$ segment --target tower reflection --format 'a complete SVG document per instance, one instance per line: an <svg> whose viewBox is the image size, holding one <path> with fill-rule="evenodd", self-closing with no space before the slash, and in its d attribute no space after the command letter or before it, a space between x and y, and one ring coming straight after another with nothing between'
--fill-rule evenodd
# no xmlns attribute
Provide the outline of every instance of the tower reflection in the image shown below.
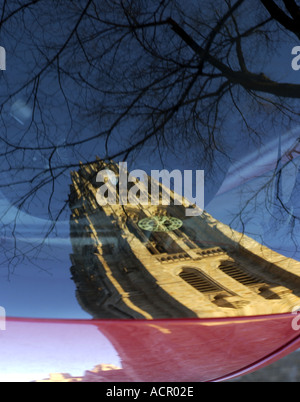
<svg viewBox="0 0 300 402"><path fill-rule="evenodd" d="M171 191L171 205L135 205L131 204L98 206L96 195L100 184L95 181L99 171L108 169L118 175L118 165L99 160L95 163L87 166L81 164L78 172L73 172L70 200L71 215L70 228L73 251L71 256L72 264L72 277L77 287L77 299L80 304L93 318L100 319L111 318L140 319L191 318L233 317L291 312L296 306L300 305L300 263L277 253L216 220L205 212L200 216L186 218L185 207L192 207L187 200L181 205L176 205L175 200L178 195ZM117 182L107 180L106 185L116 190L119 197ZM149 201L152 196L148 190Z"/></svg>

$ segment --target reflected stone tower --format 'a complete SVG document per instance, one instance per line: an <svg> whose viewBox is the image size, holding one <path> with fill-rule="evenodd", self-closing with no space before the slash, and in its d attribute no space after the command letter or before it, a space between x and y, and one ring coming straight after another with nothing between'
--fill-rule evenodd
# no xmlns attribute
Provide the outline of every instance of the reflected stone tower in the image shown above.
<svg viewBox="0 0 300 402"><path fill-rule="evenodd" d="M96 179L99 172L108 169L114 172L116 177L120 174L118 165L99 160L95 163L87 166L82 164L77 172L72 172L72 181L70 197L71 218L69 223L73 249L71 274L77 288L77 298L82 308L94 318L126 318L147 319L201 317L201 318L258 315L291 312L296 306L300 306L300 263L277 253L263 246L252 239L233 230L216 220L205 212L200 216L186 217L185 211L187 207L194 207L185 199L183 205L174 205L178 195L171 191L171 205L151 205L131 204L123 205L119 202L102 206L97 201L97 191L100 185ZM108 177L105 183L108 189L115 190L119 201L119 185ZM150 189L146 189L149 201L151 197ZM160 184L160 193L164 187Z"/></svg>

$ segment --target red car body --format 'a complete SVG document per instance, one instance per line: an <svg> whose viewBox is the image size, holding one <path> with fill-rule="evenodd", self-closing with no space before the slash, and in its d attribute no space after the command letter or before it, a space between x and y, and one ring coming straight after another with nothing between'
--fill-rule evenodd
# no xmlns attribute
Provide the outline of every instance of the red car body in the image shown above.
<svg viewBox="0 0 300 402"><path fill-rule="evenodd" d="M63 372L87 382L217 382L235 378L259 369L300 348L300 333L292 323L299 317L293 314L276 315L238 318L209 319L155 320L151 321L139 320L55 320L7 318L6 329L0 333L1 340L0 347L5 376L8 381L21 380L26 372L26 380L32 381L39 380L49 367L52 373ZM121 365L118 370L100 371L91 371L94 367L87 367L86 359L81 359L79 355L87 355L85 348L92 350L99 361L99 365L113 362L107 348L107 340L114 349L120 359ZM10 348L18 351L11 362ZM82 335L82 344L78 341ZM81 370L82 376L77 374ZM34 377L39 373L39 378Z"/></svg>

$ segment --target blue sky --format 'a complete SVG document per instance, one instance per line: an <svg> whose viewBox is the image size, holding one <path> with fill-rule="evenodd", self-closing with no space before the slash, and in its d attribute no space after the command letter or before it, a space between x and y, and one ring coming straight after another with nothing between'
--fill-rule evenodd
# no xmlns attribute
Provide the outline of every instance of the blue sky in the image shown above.
<svg viewBox="0 0 300 402"><path fill-rule="evenodd" d="M72 376L82 376L86 370L92 370L96 365L103 364L112 364L117 367L122 368L122 364L116 351L110 342L99 330L95 325L82 323L78 324L72 323L46 323L38 322L34 323L14 322L7 322L7 331L0 331L0 382L27 382L49 378L49 373L66 373Z"/></svg>

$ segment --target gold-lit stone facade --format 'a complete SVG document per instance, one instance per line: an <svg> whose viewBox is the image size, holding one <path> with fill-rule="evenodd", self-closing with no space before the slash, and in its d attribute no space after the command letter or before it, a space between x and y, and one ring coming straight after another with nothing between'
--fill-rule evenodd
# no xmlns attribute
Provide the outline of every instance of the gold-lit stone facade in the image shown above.
<svg viewBox="0 0 300 402"><path fill-rule="evenodd" d="M135 318L146 319L199 317L203 318L258 315L291 312L295 306L300 306L300 263L277 253L216 220L206 212L199 216L187 217L185 213L186 207L192 207L186 199L182 205L174 205L174 200L179 196L171 191L171 205L113 205L99 206L96 199L96 193L99 185L96 181L97 173L104 169L110 169L118 175L118 164L99 162L86 166L82 164L77 172L72 172L72 181L70 199L71 216L70 227L73 248L71 272L77 288L77 298L83 309L96 318ZM149 220L154 217L176 218L173 222L182 222L181 226L168 231L158 231L144 230L145 226L138 224L143 220ZM107 185L117 186L114 182Z"/></svg>
<svg viewBox="0 0 300 402"><path fill-rule="evenodd" d="M90 370L85 372L83 376L79 377L74 377L67 373L54 373L50 374L49 378L41 380L35 381L33 382L50 383L57 383L64 382L68 383L89 382L113 382L121 379L124 381L128 381L133 379L127 377L120 368L113 365L101 364ZM122 374L119 374L121 370Z"/></svg>

